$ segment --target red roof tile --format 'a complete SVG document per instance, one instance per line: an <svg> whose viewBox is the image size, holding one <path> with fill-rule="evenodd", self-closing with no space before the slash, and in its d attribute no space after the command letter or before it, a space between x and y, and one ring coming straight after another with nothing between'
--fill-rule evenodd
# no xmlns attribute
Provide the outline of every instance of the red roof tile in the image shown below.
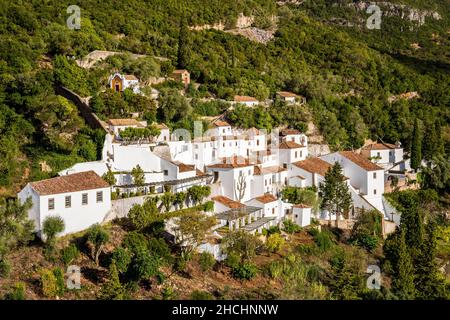
<svg viewBox="0 0 450 320"><path fill-rule="evenodd" d="M368 171L383 170L383 168L382 168L368 160L368 159L361 155L351 151L340 151L339 154L340 154L363 169Z"/></svg>
<svg viewBox="0 0 450 320"><path fill-rule="evenodd" d="M280 142L279 149L295 149L304 147L304 146L292 141L285 141L281 143Z"/></svg>
<svg viewBox="0 0 450 320"><path fill-rule="evenodd" d="M294 166L298 167L307 171L311 173L316 173L322 175L320 176L325 176L325 175L328 170L328 169L332 167L329 163L319 158L309 158L304 160L293 163Z"/></svg>
<svg viewBox="0 0 450 320"><path fill-rule="evenodd" d="M232 209L236 209L245 207L245 205L237 201L235 201L227 197L223 196L214 196L216 197L212 197L211 199L220 203Z"/></svg>
<svg viewBox="0 0 450 320"><path fill-rule="evenodd" d="M265 195L257 197L255 199L260 202L265 204L270 203L278 200L277 199L277 198L271 194L265 194Z"/></svg>
<svg viewBox="0 0 450 320"><path fill-rule="evenodd" d="M35 182L30 183L31 187L40 195L48 195L66 193L97 189L104 188L108 188L109 184L105 181L93 171L85 171L87 172L82 172L53 178Z"/></svg>

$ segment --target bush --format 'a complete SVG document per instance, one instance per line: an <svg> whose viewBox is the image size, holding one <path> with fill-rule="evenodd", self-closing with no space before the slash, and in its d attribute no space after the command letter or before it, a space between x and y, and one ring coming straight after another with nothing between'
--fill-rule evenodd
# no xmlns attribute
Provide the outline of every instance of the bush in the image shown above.
<svg viewBox="0 0 450 320"><path fill-rule="evenodd" d="M280 277L283 273L284 269L282 264L276 261L269 263L267 270L268 273L271 278L276 279Z"/></svg>
<svg viewBox="0 0 450 320"><path fill-rule="evenodd" d="M177 295L173 287L169 286L165 286L162 290L162 299L165 300L173 300L175 299Z"/></svg>
<svg viewBox="0 0 450 320"><path fill-rule="evenodd" d="M5 277L5 278L9 276L11 270L11 266L9 262L5 259L1 259L0 262L0 277Z"/></svg>
<svg viewBox="0 0 450 320"><path fill-rule="evenodd" d="M70 244L70 245L66 247L61 250L61 258L63 262L66 266L76 259L77 259L80 253L78 249L75 244Z"/></svg>
<svg viewBox="0 0 450 320"><path fill-rule="evenodd" d="M4 297L4 300L26 300L25 291L25 284L20 282L21 283L16 283L10 291L11 292L6 293Z"/></svg>
<svg viewBox="0 0 450 320"><path fill-rule="evenodd" d="M115 263L117 269L119 273L124 273L127 271L132 259L132 257L131 253L127 249L120 247L118 247L112 252L111 257L111 263Z"/></svg>
<svg viewBox="0 0 450 320"><path fill-rule="evenodd" d="M214 296L208 292L206 291L194 290L191 294L191 300L214 300Z"/></svg>
<svg viewBox="0 0 450 320"><path fill-rule="evenodd" d="M233 268L233 276L238 279L245 280L249 280L256 276L258 270L256 266L251 263L248 262L240 264L238 266Z"/></svg>
<svg viewBox="0 0 450 320"><path fill-rule="evenodd" d="M273 233L275 234L271 234L267 239L266 244L265 244L268 251L271 252L278 252L282 247L285 243L285 241L283 237L278 233Z"/></svg>
<svg viewBox="0 0 450 320"><path fill-rule="evenodd" d="M199 262L201 268L204 272L212 269L216 262L214 257L211 253L205 252L200 253Z"/></svg>
<svg viewBox="0 0 450 320"><path fill-rule="evenodd" d="M56 297L58 293L58 286L57 279L52 271L47 269L45 269L41 271L40 281L42 292L45 297L52 298Z"/></svg>
<svg viewBox="0 0 450 320"><path fill-rule="evenodd" d="M240 258L238 254L232 252L228 254L226 259L225 260L225 265L226 265L231 268L237 267L238 266L240 262Z"/></svg>
<svg viewBox="0 0 450 320"><path fill-rule="evenodd" d="M353 243L366 249L367 250L371 251L378 247L379 241L378 237L366 234L362 234L364 235L359 235L357 238L352 241Z"/></svg>
<svg viewBox="0 0 450 320"><path fill-rule="evenodd" d="M286 233L291 234L295 233L301 230L301 227L293 222L289 220L285 220L283 223L283 229Z"/></svg>
<svg viewBox="0 0 450 320"><path fill-rule="evenodd" d="M325 230L323 230L323 231L315 233L314 238L315 241L318 247L321 252L324 252L328 250L333 246L333 242L331 233Z"/></svg>
<svg viewBox="0 0 450 320"><path fill-rule="evenodd" d="M148 241L148 245L149 251L162 258L165 262L170 263L173 261L170 248L166 242L163 238L152 238Z"/></svg>
<svg viewBox="0 0 450 320"><path fill-rule="evenodd" d="M148 241L146 237L143 234L136 231L135 231L127 233L122 243L123 247L129 250L130 250L130 252L134 254L137 252L144 251L148 250Z"/></svg>

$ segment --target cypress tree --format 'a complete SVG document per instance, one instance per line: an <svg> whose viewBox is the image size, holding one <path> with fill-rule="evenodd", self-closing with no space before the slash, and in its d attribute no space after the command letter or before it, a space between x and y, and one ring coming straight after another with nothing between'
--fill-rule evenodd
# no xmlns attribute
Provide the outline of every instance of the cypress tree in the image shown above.
<svg viewBox="0 0 450 320"><path fill-rule="evenodd" d="M405 232L401 228L396 236L396 251L394 255L396 259L393 261L391 261L393 268L393 272L392 289L400 298L405 299L412 299L415 297L414 274L414 270L412 260L409 251L405 242Z"/></svg>
<svg viewBox="0 0 450 320"><path fill-rule="evenodd" d="M430 161L437 154L439 146L438 147L439 143L436 130L436 126L432 123L428 123L425 127L423 140L427 143L422 144L422 155L424 160Z"/></svg>
<svg viewBox="0 0 450 320"><path fill-rule="evenodd" d="M319 190L319 194L322 199L321 208L329 211L329 223L331 226L331 217L332 213L336 214L336 227L338 227L338 222L341 215L349 211L351 204L351 196L342 171L342 166L337 162L329 169L325 175L325 179L324 183L320 185Z"/></svg>
<svg viewBox="0 0 450 320"><path fill-rule="evenodd" d="M412 139L411 152L411 167L415 170L417 170L420 166L422 158L422 154L421 153L422 149L421 136L418 121L416 117L414 124L413 135Z"/></svg>
<svg viewBox="0 0 450 320"><path fill-rule="evenodd" d="M181 20L180 24L179 33L178 43L177 64L177 68L182 69L188 68L187 67L189 59L188 37L188 31L186 19L183 17Z"/></svg>
<svg viewBox="0 0 450 320"><path fill-rule="evenodd" d="M420 251L415 264L415 281L414 281L417 291L417 298L422 299L445 299L446 295L445 291L446 291L445 283L438 269L435 258L436 258L436 238L435 225L433 222L429 222L426 227L425 238L421 246Z"/></svg>

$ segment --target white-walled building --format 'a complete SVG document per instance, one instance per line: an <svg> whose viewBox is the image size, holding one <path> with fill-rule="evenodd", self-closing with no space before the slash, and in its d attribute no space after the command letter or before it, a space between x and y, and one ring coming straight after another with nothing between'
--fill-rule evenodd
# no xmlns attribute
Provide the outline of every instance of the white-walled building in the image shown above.
<svg viewBox="0 0 450 320"><path fill-rule="evenodd" d="M147 127L147 122L145 121L139 121L135 119L130 119L126 118L124 119L109 119L107 122L108 126L109 124L109 129L113 132L115 136L120 137L120 132L126 129L127 128L143 128Z"/></svg>
<svg viewBox="0 0 450 320"><path fill-rule="evenodd" d="M256 98L248 96L234 95L233 105L236 105L241 104L248 107L252 107L256 106L260 103Z"/></svg>
<svg viewBox="0 0 450 320"><path fill-rule="evenodd" d="M403 148L398 143L397 145L385 143L374 143L361 148L361 155L369 159L373 162L381 166L385 167L391 166L404 160L403 156Z"/></svg>
<svg viewBox="0 0 450 320"><path fill-rule="evenodd" d="M373 163L363 156L351 151L341 151L339 152L332 153L322 156L321 158L331 164L338 162L342 165L344 175L350 179L350 183L353 188L372 205L381 212L384 212L382 201L382 196L384 192L384 169Z"/></svg>
<svg viewBox="0 0 450 320"><path fill-rule="evenodd" d="M136 94L140 93L139 82L138 78L136 76L132 75L124 75L120 73L115 73L109 77L109 84L110 88L116 92L122 92L127 89L131 89Z"/></svg>
<svg viewBox="0 0 450 320"><path fill-rule="evenodd" d="M159 123L161 124L154 124L155 127L160 130L160 135L156 138L156 142L168 142L170 139L170 129L163 123Z"/></svg>
<svg viewBox="0 0 450 320"><path fill-rule="evenodd" d="M320 183L323 183L326 172L331 168L331 165L327 162L319 158L308 158L299 162L294 162L290 168L289 174L290 180L297 184L304 187L308 186L312 186L319 187Z"/></svg>
<svg viewBox="0 0 450 320"><path fill-rule="evenodd" d="M29 218L35 223L35 230L40 237L43 237L42 230L45 219L50 216L59 216L64 220L65 226L65 230L61 235L82 231L94 224L102 222L107 214L111 209L111 194L110 187L102 178L92 171L83 172L29 183L19 192L18 197L19 201L23 203L29 198L31 198L32 206L28 213Z"/></svg>
<svg viewBox="0 0 450 320"><path fill-rule="evenodd" d="M302 204L292 205L292 214L293 222L299 225L299 226L303 227L307 226L311 224L311 213L312 207Z"/></svg>

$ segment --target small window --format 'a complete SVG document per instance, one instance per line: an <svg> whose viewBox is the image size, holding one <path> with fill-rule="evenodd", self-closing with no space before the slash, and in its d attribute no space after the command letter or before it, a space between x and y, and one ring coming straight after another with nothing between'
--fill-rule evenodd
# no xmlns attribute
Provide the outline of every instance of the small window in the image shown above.
<svg viewBox="0 0 450 320"><path fill-rule="evenodd" d="M223 129L223 133L227 132L225 131L227 130Z"/></svg>
<svg viewBox="0 0 450 320"><path fill-rule="evenodd" d="M257 144L258 147L260 145L260 141L258 140L256 140Z"/></svg>
<svg viewBox="0 0 450 320"><path fill-rule="evenodd" d="M272 208L272 214L275 214L275 208Z"/></svg>
<svg viewBox="0 0 450 320"><path fill-rule="evenodd" d="M82 205L87 205L88 203L88 195L87 193L83 193L82 196Z"/></svg>
<svg viewBox="0 0 450 320"><path fill-rule="evenodd" d="M163 171L165 176L169 175L168 174L168 170L165 170Z"/></svg>
<svg viewBox="0 0 450 320"><path fill-rule="evenodd" d="M249 168L248 175L251 175L251 169L250 170Z"/></svg>
<svg viewBox="0 0 450 320"><path fill-rule="evenodd" d="M267 186L267 180L265 178L264 182L265 180L265 186Z"/></svg>
<svg viewBox="0 0 450 320"><path fill-rule="evenodd" d="M103 193L104 192L100 191L96 193L96 199L97 203L102 202L103 202Z"/></svg>
<svg viewBox="0 0 450 320"><path fill-rule="evenodd" d="M293 136L291 139L292 142L295 142L295 138Z"/></svg>
<svg viewBox="0 0 450 320"><path fill-rule="evenodd" d="M212 154L212 158L215 158L215 151L213 149Z"/></svg>
<svg viewBox="0 0 450 320"><path fill-rule="evenodd" d="M302 157L302 151L300 151L300 157Z"/></svg>
<svg viewBox="0 0 450 320"><path fill-rule="evenodd" d="M374 189L374 195L378 194L377 193L376 189Z"/></svg>
<svg viewBox="0 0 450 320"><path fill-rule="evenodd" d="M377 152L377 157L380 157L380 152Z"/></svg>
<svg viewBox="0 0 450 320"><path fill-rule="evenodd" d="M297 150L296 152L295 150L295 158L297 158L298 154Z"/></svg>
<svg viewBox="0 0 450 320"><path fill-rule="evenodd" d="M55 203L54 198L50 198L49 200L48 198L48 210L54 210L55 206Z"/></svg>
<svg viewBox="0 0 450 320"><path fill-rule="evenodd" d="M198 160L198 154L195 154L195 159Z"/></svg>
<svg viewBox="0 0 450 320"><path fill-rule="evenodd" d="M71 206L71 196L66 196L65 199L65 208L70 208Z"/></svg>
<svg viewBox="0 0 450 320"><path fill-rule="evenodd" d="M376 172L374 172L373 175L373 179L376 179Z"/></svg>

